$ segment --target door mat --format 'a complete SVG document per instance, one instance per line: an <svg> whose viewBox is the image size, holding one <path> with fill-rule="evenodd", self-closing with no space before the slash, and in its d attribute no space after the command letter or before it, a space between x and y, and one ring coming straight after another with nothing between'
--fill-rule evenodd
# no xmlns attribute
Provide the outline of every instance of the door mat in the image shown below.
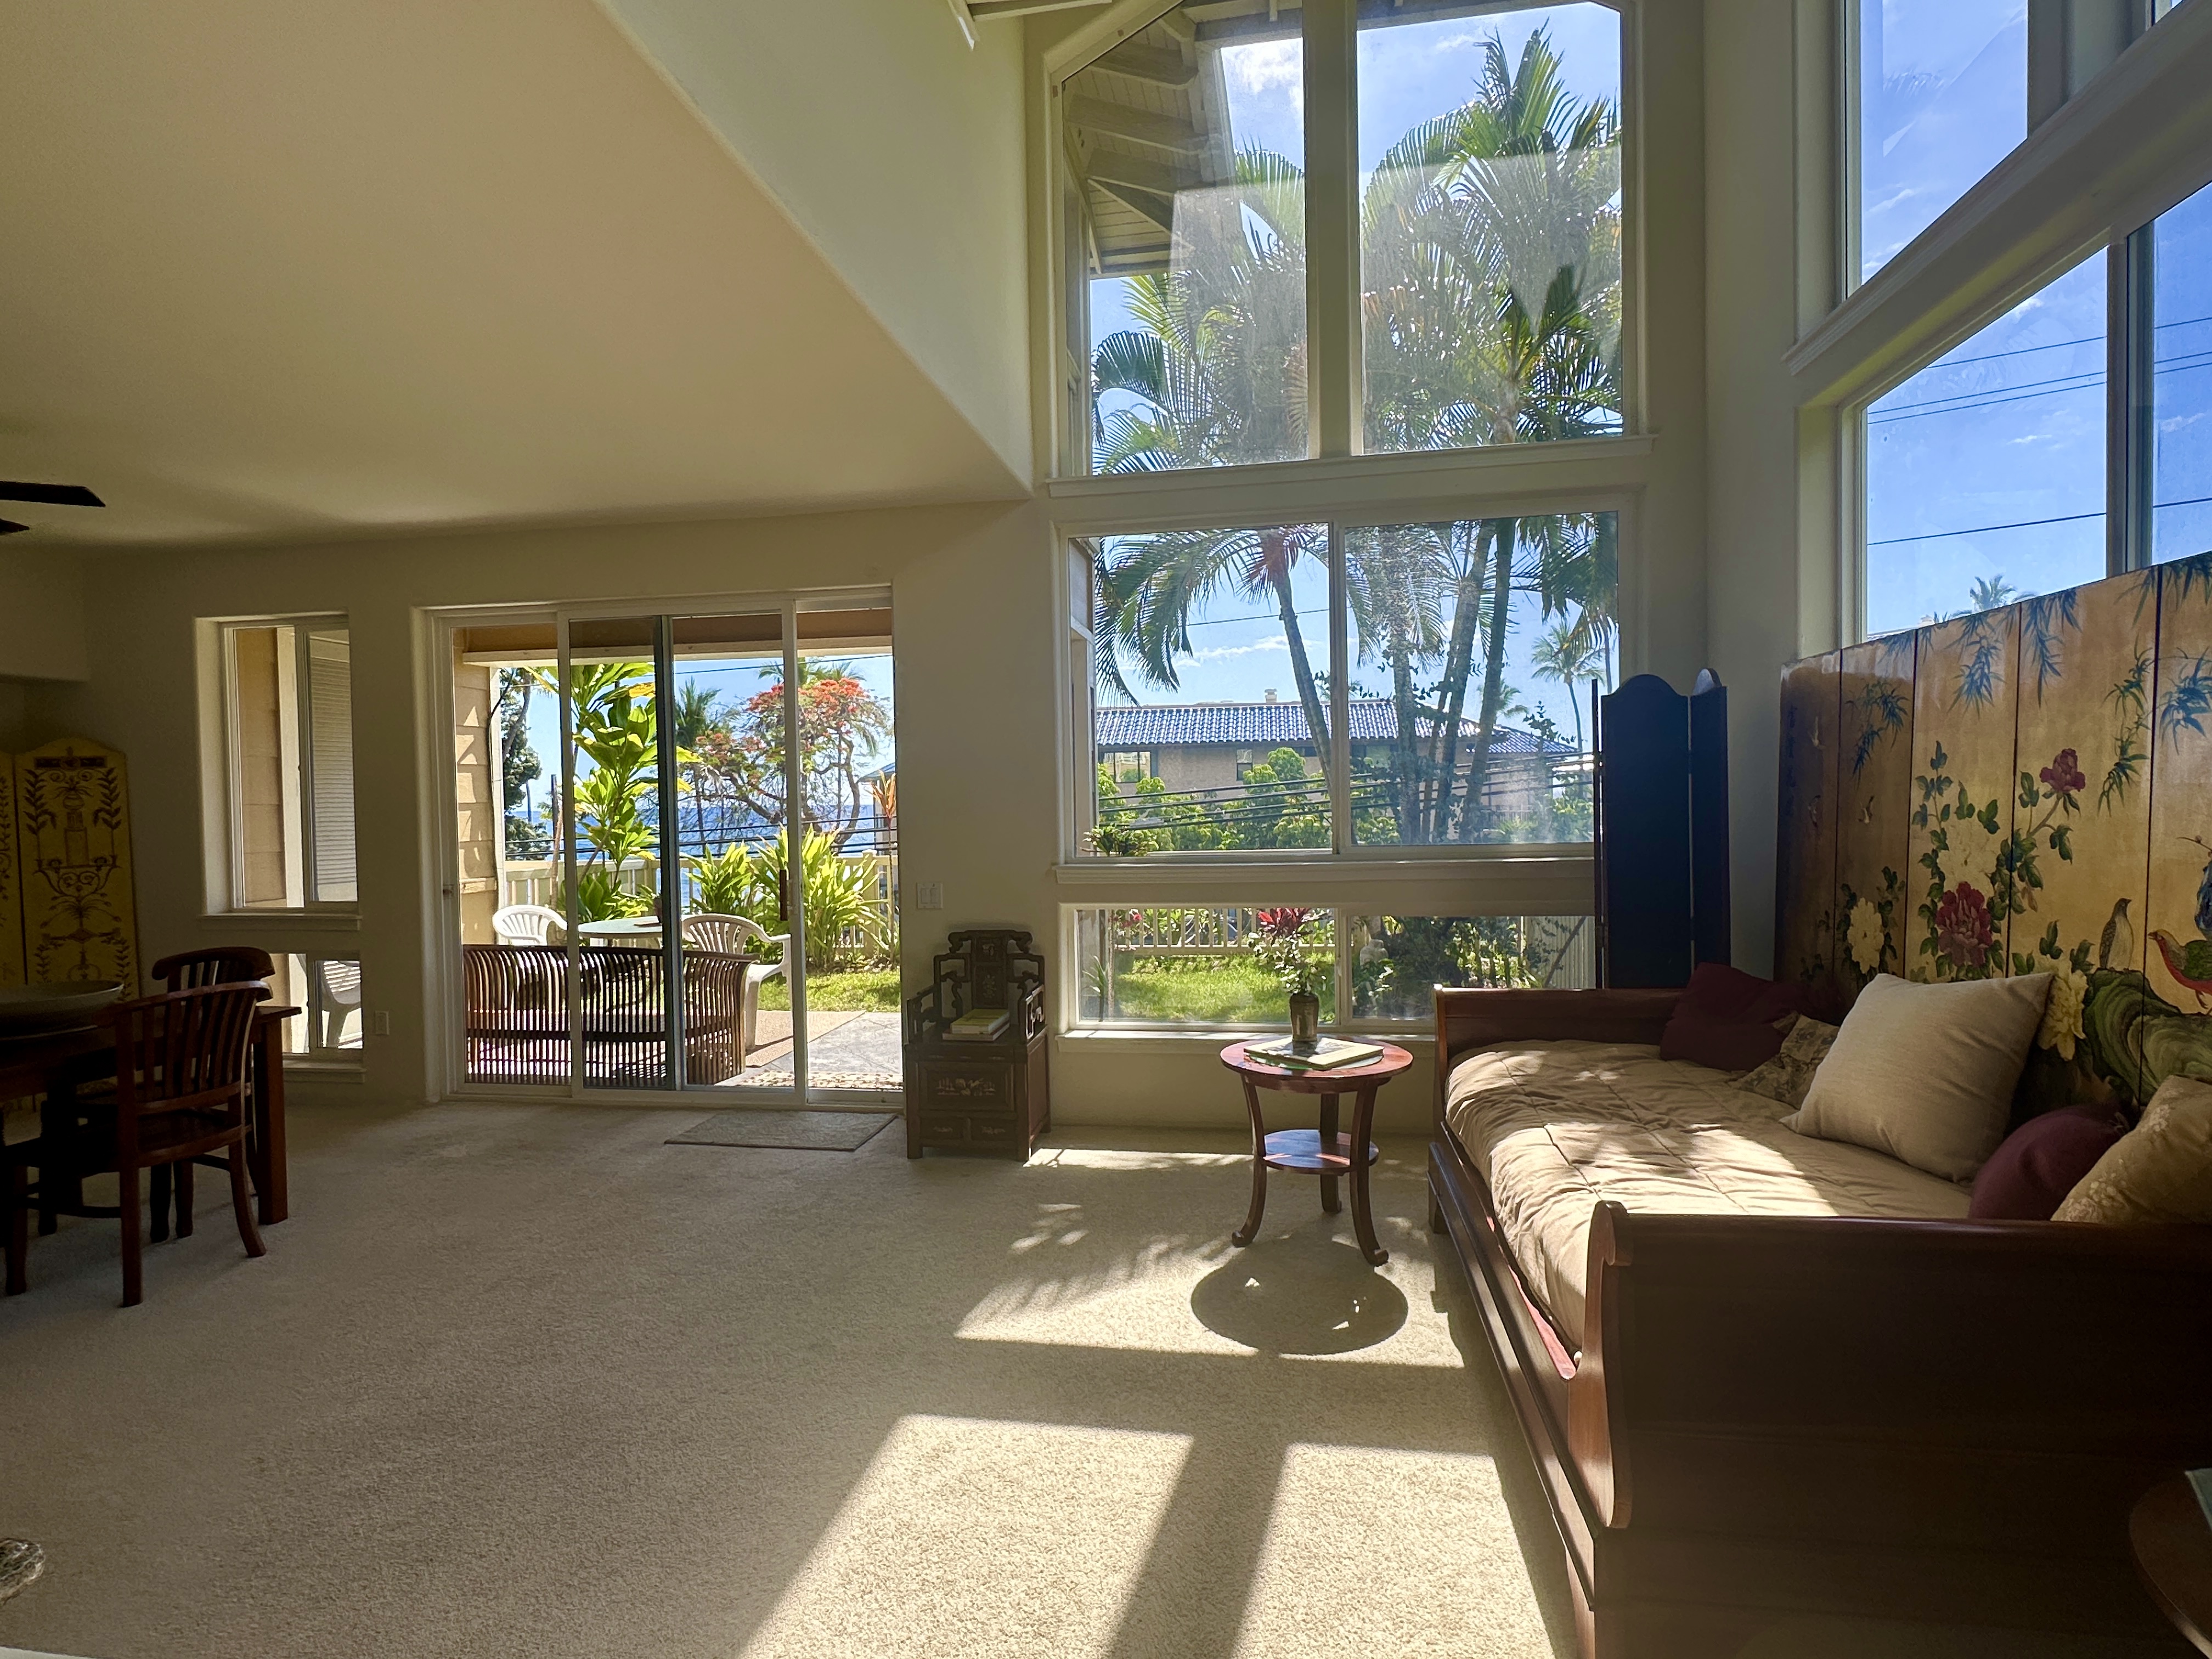
<svg viewBox="0 0 2212 1659"><path fill-rule="evenodd" d="M672 1145L700 1145L802 1150L855 1151L896 1119L893 1115L807 1110L739 1109L719 1112L667 1141Z"/></svg>

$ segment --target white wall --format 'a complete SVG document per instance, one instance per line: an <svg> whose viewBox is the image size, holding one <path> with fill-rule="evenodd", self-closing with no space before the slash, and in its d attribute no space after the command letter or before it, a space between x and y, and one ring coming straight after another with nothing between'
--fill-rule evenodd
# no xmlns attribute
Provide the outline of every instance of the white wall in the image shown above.
<svg viewBox="0 0 2212 1659"><path fill-rule="evenodd" d="M1022 478L1030 477L1024 101L1019 27L986 28L971 51L944 0L600 0L827 257L849 287Z"/></svg>
<svg viewBox="0 0 2212 1659"><path fill-rule="evenodd" d="M0 678L81 680L88 672L82 573L74 555L50 550L11 551L0 542Z"/></svg>
<svg viewBox="0 0 2212 1659"><path fill-rule="evenodd" d="M1797 263L1793 8L1777 0L1706 0L1705 25L1705 372L1708 441L1706 627L1714 665L1730 689L1733 909L1737 965L1762 975L1771 971L1778 739L1777 716L1778 669L1808 648L1801 635L1801 586L1796 403L1783 357L1796 336Z"/></svg>

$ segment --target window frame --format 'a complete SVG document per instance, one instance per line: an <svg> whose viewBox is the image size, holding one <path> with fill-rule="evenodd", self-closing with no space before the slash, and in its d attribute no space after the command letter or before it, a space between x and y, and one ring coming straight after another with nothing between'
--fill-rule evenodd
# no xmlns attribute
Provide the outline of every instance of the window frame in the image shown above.
<svg viewBox="0 0 2212 1659"><path fill-rule="evenodd" d="M2113 193L2118 210L2093 240L2046 247L2035 262L1936 331L1928 326L1943 295L1926 294L1921 309L1876 330L1863 327L1905 292L1921 297L1929 268L1960 247L1987 240L1982 220L2020 217L2008 202L2033 188L2038 172L2063 165L2069 149L2110 149L2099 128L2121 125L2121 111L2179 58L2132 50L2145 40L2172 40L2160 27L2178 9L2141 0L2029 0L2028 137L1870 278L1859 279L1859 21L1866 0L1834 0L1832 118L1835 303L1802 335L1784 361L1802 382L1820 377L1821 359L1844 339L1859 362L1887 356L1887 344L1911 343L1910 350L1833 398L1818 393L1801 398L1802 411L1832 410L1838 641L1867 640L1866 415L1872 404L2101 249L2106 262L2105 575L2148 568L2155 560L2151 528L2155 435L2151 407L2154 275L2152 240L2157 219L2212 183L2212 166L2160 164L2154 186L2124 172ZM2096 12L2094 40L2075 38L2075 12L2084 6ZM2089 105L2075 120L2053 121L2087 93Z"/></svg>
<svg viewBox="0 0 2212 1659"><path fill-rule="evenodd" d="M1045 477L1060 482L1131 477L1187 477L1345 459L1461 459L1524 449L1545 453L1566 447L1612 447L1648 441L1643 373L1641 4L1636 0L1501 0L1476 8L1481 16L1587 3L1613 12L1620 18L1620 126L1621 156L1621 427L1618 433L1544 443L1380 452L1364 450L1364 352L1360 303L1362 279L1357 155L1358 16L1358 0L1301 0L1300 26L1308 259L1304 279L1308 362L1307 455L1299 459L1144 475L1096 474L1090 465L1089 301L1079 195L1066 146L1065 84L1125 40L1176 9L1181 0L1127 0L1048 53L1044 62L1042 213L1047 372L1040 415L1045 424ZM1316 232L1316 201L1344 200L1347 212L1327 238ZM1343 115L1321 130L1317 110Z"/></svg>
<svg viewBox="0 0 2212 1659"><path fill-rule="evenodd" d="M1602 487L1527 495L1380 501L1366 498L1340 511L1268 516L1221 511L1148 517L1128 528L1057 527L1055 613L1068 618L1057 671L1072 692L1062 716L1060 757L1064 810L1058 871L1062 879L1157 890L1165 872L1181 887L1190 872L1273 870L1308 872L1354 908L1370 900L1328 879L1332 876L1360 882L1395 871L1537 875L1571 866L1587 875L1594 866L1594 842L1441 843L1359 843L1352 835L1350 800L1351 734L1346 716L1352 643L1343 562L1347 532L1420 522L1609 513L1614 516L1617 552L1616 684L1641 672L1644 639L1638 527L1638 491ZM1321 848L1158 851L1134 858L1099 855L1085 844L1095 821L1095 805L1085 807L1083 781L1096 774L1095 693L1088 676L1074 684L1078 654L1090 661L1091 627L1076 623L1072 595L1074 571L1090 569L1088 548L1119 536L1164 531L1247 527L1272 521L1323 525L1328 532L1329 678L1331 846ZM1557 914L1550 908L1487 908L1470 914Z"/></svg>
<svg viewBox="0 0 2212 1659"><path fill-rule="evenodd" d="M358 872L352 900L324 900L315 897L319 889L314 794L312 641L313 633L342 630L348 635L349 715L353 663L350 617L345 612L301 612L214 619L216 669L215 685L221 744L221 850L210 870L217 878L210 895L210 914L230 918L344 920L359 917ZM292 726L297 760L284 784L297 794L298 846L285 848L288 860L296 856L301 902L295 904L247 904L239 896L246 889L245 777L237 639L245 629L292 629L289 707L279 707L279 719Z"/></svg>
<svg viewBox="0 0 2212 1659"><path fill-rule="evenodd" d="M1353 1013L1355 960L1350 940L1356 919L1379 915L1410 918L1536 920L1556 916L1589 922L1592 952L1597 933L1593 907L1461 908L1447 911L1395 902L1373 890L1364 896L1310 905L1330 915L1333 997L1320 1029L1336 1036L1388 1038L1400 1042L1427 1036L1422 1013L1395 1018ZM1060 905L1060 959L1067 964L1057 1029L1080 1040L1194 1038L1206 1042L1229 1030L1287 1029L1287 1013L1221 1026L1201 1023L1085 1017L1083 1009L1083 929L1087 917L1103 909L1124 908L1123 902L1102 895L1085 901ZM1267 902L1194 892L1160 901L1143 901L1138 908L1253 908Z"/></svg>

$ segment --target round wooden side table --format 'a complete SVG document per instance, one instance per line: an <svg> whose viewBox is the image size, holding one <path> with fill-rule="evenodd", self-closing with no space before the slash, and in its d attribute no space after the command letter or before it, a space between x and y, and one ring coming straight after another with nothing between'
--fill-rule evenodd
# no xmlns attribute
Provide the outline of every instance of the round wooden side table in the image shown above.
<svg viewBox="0 0 2212 1659"><path fill-rule="evenodd" d="M1249 1217L1231 1237L1237 1246L1249 1245L1256 1236L1265 1209L1268 1170L1320 1176L1322 1208L1330 1214L1340 1211L1336 1181L1340 1174L1350 1176L1354 1227L1360 1249L1370 1264L1381 1265L1389 1258L1375 1237L1370 1205L1369 1170L1380 1153L1370 1139L1376 1096L1380 1087L1411 1066L1412 1054L1395 1044L1382 1043L1382 1055L1364 1064L1323 1071L1298 1071L1248 1057L1241 1041L1222 1050L1221 1062L1242 1079L1253 1136L1253 1189ZM1321 1097L1318 1129L1267 1132L1259 1096L1260 1089ZM1345 1092L1356 1096L1351 1133L1339 1133L1339 1099Z"/></svg>
<svg viewBox="0 0 2212 1659"><path fill-rule="evenodd" d="M2152 1595L2173 1626L2202 1652L2212 1656L2212 1528L2187 1477L2178 1473L2154 1486L2135 1504L2130 1517L2130 1540L2139 1571Z"/></svg>

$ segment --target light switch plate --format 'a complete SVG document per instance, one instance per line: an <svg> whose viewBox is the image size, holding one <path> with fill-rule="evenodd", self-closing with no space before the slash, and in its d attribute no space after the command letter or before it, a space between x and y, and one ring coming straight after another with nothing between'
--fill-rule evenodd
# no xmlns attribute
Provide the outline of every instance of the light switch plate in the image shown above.
<svg viewBox="0 0 2212 1659"><path fill-rule="evenodd" d="M916 900L918 908L923 910L941 910L944 907L943 884L940 881L918 884Z"/></svg>

